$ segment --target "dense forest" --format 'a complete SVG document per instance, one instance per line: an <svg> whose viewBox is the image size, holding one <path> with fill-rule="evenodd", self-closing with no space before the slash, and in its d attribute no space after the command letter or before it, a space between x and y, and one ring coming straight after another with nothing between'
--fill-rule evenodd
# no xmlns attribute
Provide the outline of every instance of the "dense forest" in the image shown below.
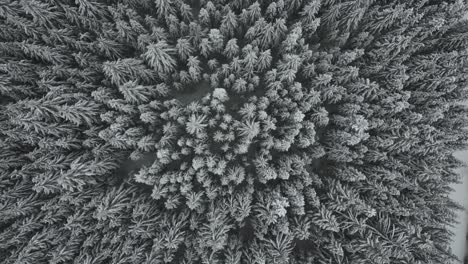
<svg viewBox="0 0 468 264"><path fill-rule="evenodd" d="M452 184L461 181L455 170L465 165L453 156L453 152L468 147L468 108L460 103L468 98L468 21L462 19L468 8L463 0L29 0L0 0L0 264L78 263L83 264L165 263L236 264L452 264L457 260L450 247L455 216L462 206L449 198Z"/></svg>

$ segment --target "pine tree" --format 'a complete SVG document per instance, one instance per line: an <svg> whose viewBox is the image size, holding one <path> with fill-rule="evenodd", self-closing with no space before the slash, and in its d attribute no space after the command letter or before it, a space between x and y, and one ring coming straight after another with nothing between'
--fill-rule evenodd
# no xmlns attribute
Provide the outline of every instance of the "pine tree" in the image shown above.
<svg viewBox="0 0 468 264"><path fill-rule="evenodd" d="M160 41L160 42L153 44L148 45L147 50L145 53L145 58L148 62L151 67L153 67L158 74L164 74L171 73L174 69L176 65L176 61L170 54L174 49L170 47L168 43L164 41Z"/></svg>

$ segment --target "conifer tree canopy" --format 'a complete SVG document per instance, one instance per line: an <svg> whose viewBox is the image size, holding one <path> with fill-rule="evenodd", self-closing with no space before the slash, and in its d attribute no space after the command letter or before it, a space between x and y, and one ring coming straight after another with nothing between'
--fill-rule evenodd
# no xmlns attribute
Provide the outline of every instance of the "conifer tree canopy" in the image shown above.
<svg viewBox="0 0 468 264"><path fill-rule="evenodd" d="M118 264L132 263L269 264L442 264L457 263L450 246L455 215L463 207L449 198L451 184L461 181L456 169L465 165L453 156L454 151L468 147L468 108L461 103L468 98L468 21L462 17L468 12L468 4L461 0L99 0L0 0L0 263L11 264L73 263Z"/></svg>

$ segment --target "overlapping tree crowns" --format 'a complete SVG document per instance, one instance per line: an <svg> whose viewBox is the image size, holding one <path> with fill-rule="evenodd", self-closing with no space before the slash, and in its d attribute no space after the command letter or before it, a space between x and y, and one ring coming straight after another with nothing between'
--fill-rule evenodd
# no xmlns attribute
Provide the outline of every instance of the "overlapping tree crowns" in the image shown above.
<svg viewBox="0 0 468 264"><path fill-rule="evenodd" d="M236 170L245 171L236 182L240 184L244 180L260 188L255 182L265 183L277 179L289 180L291 176L284 162L277 164L276 159L288 158L291 151L305 167L314 164L313 159L301 157L314 148L319 149L325 147L326 151L314 156L334 165L353 162L357 165L362 165L369 147L358 144L371 138L367 131L378 126L375 119L371 124L367 119L377 110L371 108L373 100L380 99L380 107L390 106L380 112L382 116L391 111L398 113L408 108L408 93L396 94L396 98L383 100L385 94L378 90L381 98L375 98L376 90L364 89L362 94L351 91L370 84L379 89L377 84L372 84L368 78L358 78L358 68L349 65L365 54L362 49L341 53L337 50L331 53L316 52L301 40L302 28L306 28L306 38L311 39L320 24L306 17L303 23L295 25L288 35L284 29L284 19L268 20L268 15L278 14L276 2L268 6L266 18L260 18L261 6L254 3L239 16L245 26L252 25L246 32L247 45L239 46L235 26L237 22L232 10L228 10L221 22L220 30L207 28L208 34L198 40L199 48L189 49L185 39L178 39L176 46L180 59L188 61L188 75L181 71L180 79L182 83L198 82L202 76L210 76L211 85L222 83L224 88L231 100L237 96L250 101L236 111L218 102L219 96L206 97L199 103L189 104L185 118L173 115L172 123L181 125L179 133L186 132L190 135L178 135L177 144L158 150L157 161L150 167L141 171L154 176L139 175L139 179L152 179L146 183L154 184L153 177L158 177L152 197L175 201L179 195L179 190L206 190L196 193L199 201L203 196L203 191L209 199L233 193L232 187L226 191L217 186L217 175L222 176L227 169L230 175ZM291 214L305 215L302 192L292 185L281 192L280 197L287 193L293 195L288 198L297 207ZM217 6L207 2L207 8L200 11L201 27L216 22L217 16L211 17L209 10L215 11ZM301 15L313 16L320 7L319 2L311 2L303 8ZM328 247L335 256L343 258L342 245L336 241L329 241ZM399 145L393 145L387 150L405 153L413 143L401 141ZM363 173L354 168L353 183L367 180ZM365 7L356 12L356 21L350 20L345 28L354 28ZM322 32L337 19L325 16ZM322 206L319 215L326 219L334 216ZM169 171L165 169L172 160L181 165ZM370 213L367 217L375 217L375 209L364 203ZM334 174L341 180L350 181L349 175ZM152 66L164 72L162 64L152 61ZM375 32L389 29L379 21L383 28L371 27ZM221 61L221 69L214 73L216 61ZM334 6L326 14L338 13L339 8ZM270 48L281 46L272 58ZM203 189L192 183L193 174ZM309 170L303 170L299 175L310 175ZM225 143L219 148L211 148L217 143ZM385 18L387 23L396 19L389 16ZM222 186L230 182L220 178ZM335 228L323 230L339 231L336 222ZM313 218L315 225L323 220ZM180 160L180 155L193 158ZM172 201L167 208L175 208ZM200 66L206 59L207 67ZM203 74L208 68L211 73ZM243 155L250 158L236 158ZM325 186L335 186L335 182ZM254 216L251 221L259 221ZM231 162L235 167L228 167ZM222 50L223 40L226 44ZM248 159L256 157L253 162ZM383 86L391 84L383 82ZM179 114L185 115L183 110Z"/></svg>
<svg viewBox="0 0 468 264"><path fill-rule="evenodd" d="M203 1L157 0L108 2L84 0L70 1L9 1L0 7L1 29L0 134L0 261L24 263L343 263L450 263L448 224L453 222L453 211L459 207L447 198L448 185L457 178L453 169L462 165L450 153L467 145L463 128L467 109L455 103L466 98L467 32L460 18L467 8L461 1L314 1Z"/></svg>

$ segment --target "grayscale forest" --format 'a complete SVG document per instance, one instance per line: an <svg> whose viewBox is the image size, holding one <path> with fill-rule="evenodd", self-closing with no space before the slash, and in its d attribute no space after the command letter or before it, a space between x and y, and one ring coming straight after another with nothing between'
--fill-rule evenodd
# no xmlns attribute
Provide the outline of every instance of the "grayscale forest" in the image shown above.
<svg viewBox="0 0 468 264"><path fill-rule="evenodd" d="M463 206L448 196L464 176L455 171L467 165L453 156L454 152L468 148L468 107L461 102L468 100L468 20L462 18L468 11L468 2L459 0L62 0L0 0L0 263L5 264L309 264L441 264L460 263L450 247L454 232L450 230Z"/></svg>

